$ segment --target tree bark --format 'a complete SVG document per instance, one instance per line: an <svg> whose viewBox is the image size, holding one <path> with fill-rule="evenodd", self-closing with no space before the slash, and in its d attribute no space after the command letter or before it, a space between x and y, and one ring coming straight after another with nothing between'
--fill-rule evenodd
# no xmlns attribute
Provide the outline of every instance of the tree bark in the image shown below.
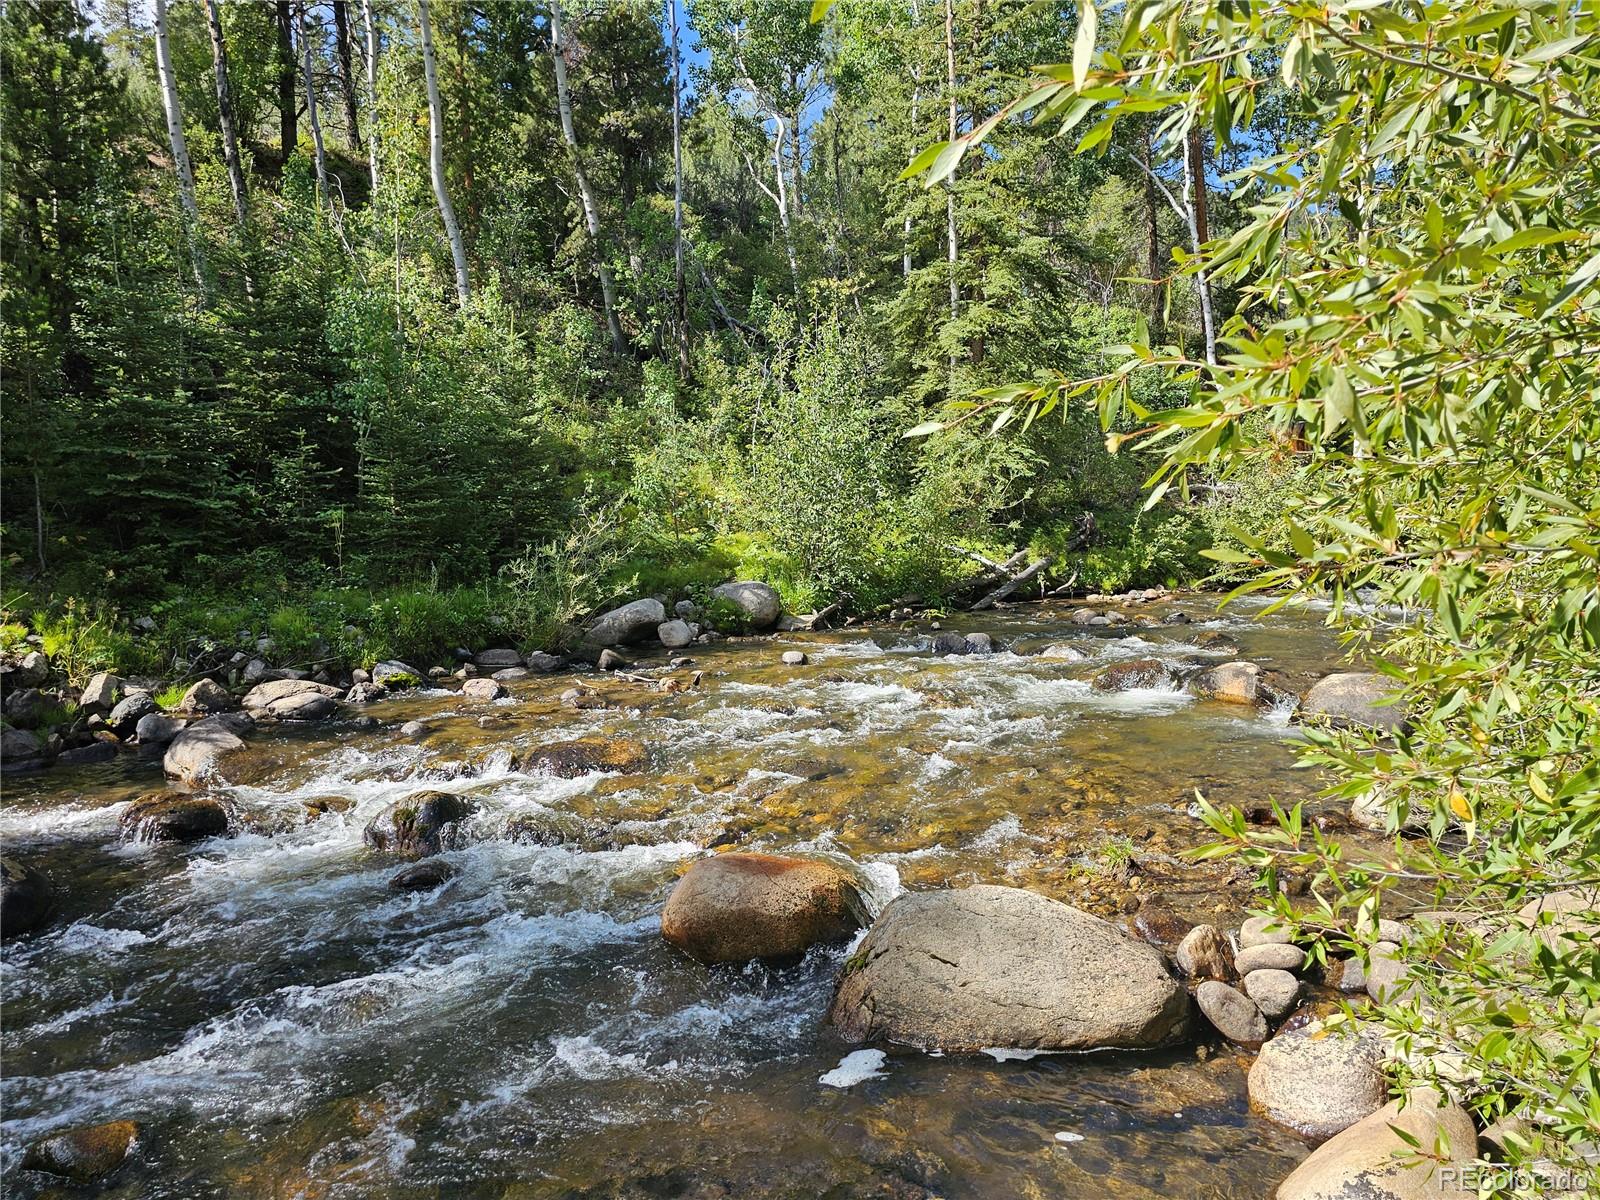
<svg viewBox="0 0 1600 1200"><path fill-rule="evenodd" d="M626 353L627 346L616 310L615 290L611 271L605 257L598 203L583 166L575 131L566 66L559 0L551 0L552 59L557 87L558 112L574 175L578 188L586 226L595 256L606 320L614 350L619 354Z"/></svg>
<svg viewBox="0 0 1600 1200"><path fill-rule="evenodd" d="M314 157L319 203L331 204L324 143L320 122L313 71L313 54L312 39L306 23L308 5L303 5L300 10L300 33L308 122L313 137Z"/></svg>
<svg viewBox="0 0 1600 1200"><path fill-rule="evenodd" d="M921 86L921 72L919 67L913 66L911 71L913 82L910 115L912 137L908 161L920 151L919 109ZM908 204L903 222L902 278L908 279L912 270L912 242L913 222ZM911 6L912 28L914 32L920 21L920 6L918 0L912 0Z"/></svg>
<svg viewBox="0 0 1600 1200"><path fill-rule="evenodd" d="M282 162L286 164L297 143L297 103L295 91L295 76L298 69L293 44L294 17L290 0L276 0L277 49L279 70L277 83L280 120L280 145Z"/></svg>
<svg viewBox="0 0 1600 1200"><path fill-rule="evenodd" d="M954 185L955 171L946 178L947 259L949 268L949 314L952 321L959 315L960 290L957 275L959 251ZM953 142L958 137L958 113L956 91L956 76L954 0L945 0L945 32L948 103L948 139Z"/></svg>
<svg viewBox="0 0 1600 1200"><path fill-rule="evenodd" d="M774 116L775 130L773 144L773 161L777 191L775 195L787 259L791 272L792 282L797 301L800 296L800 281L795 243L790 214L790 202L786 184L782 148L785 137L786 122L782 117Z"/></svg>
<svg viewBox="0 0 1600 1200"><path fill-rule="evenodd" d="M217 0L204 0L212 46L215 86L219 112L219 122L226 168L228 173L237 222L242 236L247 222L247 202L246 187L235 129L234 112L228 72L226 47Z"/></svg>
<svg viewBox="0 0 1600 1200"><path fill-rule="evenodd" d="M671 49L673 61L672 93L673 105L674 221L674 249L675 261L674 284L674 320L680 378L686 374L689 368L686 289L684 264L683 221L683 182L681 128L681 66L679 42L678 0L669 0L671 27Z"/></svg>
<svg viewBox="0 0 1600 1200"><path fill-rule="evenodd" d="M362 12L366 45L366 72L370 113L367 143L372 194L376 194L379 181L379 164L377 116L378 108L377 76L378 44L372 10L372 0L362 0Z"/></svg>
<svg viewBox="0 0 1600 1200"><path fill-rule="evenodd" d="M155 32L157 65L185 232L197 284L203 305L210 301L205 257L200 241L200 227L193 173L182 125L182 119L170 49L166 0L155 0Z"/></svg>
<svg viewBox="0 0 1600 1200"><path fill-rule="evenodd" d="M1190 131L1183 158L1186 189L1189 197L1188 220L1193 253L1198 255L1205 242L1209 240L1204 157L1203 133L1196 125ZM1196 271L1195 278L1201 316L1206 362L1216 366L1216 333L1209 277L1203 269Z"/></svg>
<svg viewBox="0 0 1600 1200"><path fill-rule="evenodd" d="M452 254L458 298L462 307L466 308L470 301L470 288L465 247L448 191L445 175L443 140L443 115L438 84L428 0L418 0L419 21L422 39L426 89L429 103L430 125L430 172L433 189Z"/></svg>
<svg viewBox="0 0 1600 1200"><path fill-rule="evenodd" d="M358 151L363 148L359 125L359 115L357 103L348 15L348 0L333 0L332 4L336 34L336 50L340 68L340 79L348 131L351 147Z"/></svg>
<svg viewBox="0 0 1600 1200"><path fill-rule="evenodd" d="M1159 207L1153 172L1152 135L1152 122L1148 119L1144 122L1141 160L1144 170L1145 217L1147 248L1147 273L1152 281L1150 293L1150 339L1153 344L1164 343L1164 286L1161 281L1163 270L1159 231Z"/></svg>

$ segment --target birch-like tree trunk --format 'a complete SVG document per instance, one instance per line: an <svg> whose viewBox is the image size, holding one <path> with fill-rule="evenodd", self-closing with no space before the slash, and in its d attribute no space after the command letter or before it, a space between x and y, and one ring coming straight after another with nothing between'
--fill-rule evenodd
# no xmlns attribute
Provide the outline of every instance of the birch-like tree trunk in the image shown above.
<svg viewBox="0 0 1600 1200"><path fill-rule="evenodd" d="M449 195L445 175L443 140L443 115L438 83L428 0L418 0L419 19L422 39L426 86L430 117L430 172L433 188L452 253L458 297L463 309L470 303L470 289L465 246Z"/></svg>
<svg viewBox="0 0 1600 1200"><path fill-rule="evenodd" d="M333 0L332 4L336 35L336 53L340 68L340 79L350 145L359 152L362 148L353 64L348 14L348 0Z"/></svg>
<svg viewBox="0 0 1600 1200"><path fill-rule="evenodd" d="M670 12L671 50L673 61L672 91L673 105L674 221L674 297L675 331L680 376L686 374L689 367L686 288L684 267L682 146L681 135L681 64L679 42L678 0L668 0Z"/></svg>
<svg viewBox="0 0 1600 1200"><path fill-rule="evenodd" d="M626 353L627 346L617 314L614 284L602 241L598 203L583 166L573 118L566 66L559 0L551 0L551 51L556 83L559 118L579 193L586 226L595 256L606 320L614 350L619 354Z"/></svg>
<svg viewBox="0 0 1600 1200"><path fill-rule="evenodd" d="M204 252L200 242L200 227L193 172L183 130L181 113L170 49L166 0L155 0L155 36L158 73L178 188L184 228L197 285L203 303L209 303L209 290Z"/></svg>
<svg viewBox="0 0 1600 1200"><path fill-rule="evenodd" d="M1192 251L1198 255L1205 242L1209 240L1205 174L1203 133L1196 125L1190 131L1183 155L1185 186L1188 200L1187 215ZM1194 277L1200 310L1206 362L1216 366L1216 331L1209 277L1204 270L1197 270Z"/></svg>
<svg viewBox="0 0 1600 1200"><path fill-rule="evenodd" d="M245 182L235 127L234 112L227 62L227 56L218 0L204 0L213 53L215 87L219 111L219 122L226 168L228 173L237 222L242 237L247 223L247 199Z"/></svg>
<svg viewBox="0 0 1600 1200"><path fill-rule="evenodd" d="M367 141L371 187L374 197L377 191L379 180L379 152L377 72L378 58L378 45L372 8L372 0L362 0L362 10L366 47L366 73L368 90L369 118Z"/></svg>
<svg viewBox="0 0 1600 1200"><path fill-rule="evenodd" d="M276 0L276 18L278 69L277 87L280 122L280 141L282 162L287 163L297 144L297 103L295 90L296 58L293 43L293 12L290 0Z"/></svg>
<svg viewBox="0 0 1600 1200"><path fill-rule="evenodd" d="M912 143L908 159L914 157L920 150L919 108L921 89L921 71L919 66L913 65L912 70L913 87L910 112ZM908 279L912 270L912 251L911 246L913 221L909 204L903 220L902 278ZM920 6L917 0L912 0L911 11L913 36L920 22Z"/></svg>
<svg viewBox="0 0 1600 1200"><path fill-rule="evenodd" d="M960 291L957 275L959 250L954 189L955 170L946 179L947 258L949 270L949 315L953 321L959 313ZM948 139L953 142L958 137L958 113L956 91L956 73L954 0L945 0L945 36L947 67L948 116Z"/></svg>
<svg viewBox="0 0 1600 1200"><path fill-rule="evenodd" d="M774 115L775 129L773 144L773 161L777 191L775 196L786 253L797 300L800 292L800 281L797 256L790 210L790 201L786 183L782 149L786 134L786 122L782 117Z"/></svg>
<svg viewBox="0 0 1600 1200"><path fill-rule="evenodd" d="M314 157L319 203L331 204L324 143L320 122L313 71L313 44L306 21L308 3L299 10L299 31L302 50L304 85L307 102L308 123L313 137Z"/></svg>

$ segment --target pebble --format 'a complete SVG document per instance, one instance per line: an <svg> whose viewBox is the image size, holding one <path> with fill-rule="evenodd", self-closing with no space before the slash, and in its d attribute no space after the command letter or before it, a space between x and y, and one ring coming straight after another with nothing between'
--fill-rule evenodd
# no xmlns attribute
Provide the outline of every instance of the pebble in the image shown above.
<svg viewBox="0 0 1600 1200"><path fill-rule="evenodd" d="M1241 976L1257 970L1272 969L1291 971L1299 969L1304 964L1304 954L1297 946L1284 943L1268 943L1240 950L1235 959L1235 967Z"/></svg>

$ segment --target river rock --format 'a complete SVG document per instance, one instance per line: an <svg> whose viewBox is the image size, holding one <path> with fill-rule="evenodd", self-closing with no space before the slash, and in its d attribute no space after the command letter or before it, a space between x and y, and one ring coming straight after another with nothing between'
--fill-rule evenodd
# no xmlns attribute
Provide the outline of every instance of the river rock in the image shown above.
<svg viewBox="0 0 1600 1200"><path fill-rule="evenodd" d="M1317 1020L1291 1032L1282 1033L1265 1044L1248 1074L1247 1087L1252 1107L1268 1118L1317 1141L1326 1140L1380 1109L1387 1100L1387 1086L1382 1072L1383 1052L1381 1040L1369 1031L1342 1026L1333 1029Z"/></svg>
<svg viewBox="0 0 1600 1200"><path fill-rule="evenodd" d="M733 603L741 609L749 626L756 630L764 630L774 626L782 612L782 603L779 594L769 585L756 581L739 581L722 584L712 589L713 597Z"/></svg>
<svg viewBox="0 0 1600 1200"><path fill-rule="evenodd" d="M1241 949L1235 957L1235 968L1241 976L1263 969L1294 971L1304 966L1305 955L1297 946L1284 943L1265 943Z"/></svg>
<svg viewBox="0 0 1600 1200"><path fill-rule="evenodd" d="M505 697L509 694L501 682L493 678L469 678L462 685L460 692L462 696L478 700L491 701Z"/></svg>
<svg viewBox="0 0 1600 1200"><path fill-rule="evenodd" d="M495 670L511 667L523 667L524 657L516 649L502 648L485 650L471 657L471 661L476 667Z"/></svg>
<svg viewBox="0 0 1600 1200"><path fill-rule="evenodd" d="M1228 984L1213 979L1200 984L1195 993L1195 998L1199 1008L1214 1028L1230 1041L1249 1047L1258 1046L1266 1040L1269 1032L1265 1017L1253 999Z"/></svg>
<svg viewBox="0 0 1600 1200"><path fill-rule="evenodd" d="M124 812L120 820L122 835L126 840L141 842L191 842L226 834L228 827L228 812L221 802L209 796L175 792L159 792L136 799Z"/></svg>
<svg viewBox="0 0 1600 1200"><path fill-rule="evenodd" d="M171 742L186 726L186 722L159 712L151 712L141 717L135 726L134 737L141 746L163 746Z"/></svg>
<svg viewBox="0 0 1600 1200"><path fill-rule="evenodd" d="M1273 915L1256 915L1248 918L1242 922L1239 934L1239 945L1244 949L1273 944L1291 944L1293 940L1292 930L1280 917Z"/></svg>
<svg viewBox="0 0 1600 1200"><path fill-rule="evenodd" d="M1065 643L1056 643L1047 646L1038 653L1037 657L1071 663L1086 661L1088 656L1075 647Z"/></svg>
<svg viewBox="0 0 1600 1200"><path fill-rule="evenodd" d="M855 882L842 870L825 862L760 854L731 853L697 861L674 887L661 916L662 937L703 963L742 963L753 959L780 960L798 957L814 943L846 939L865 922L866 908Z"/></svg>
<svg viewBox="0 0 1600 1200"><path fill-rule="evenodd" d="M996 647L991 635L984 632L978 632L965 635L969 654L985 655L993 653Z"/></svg>
<svg viewBox="0 0 1600 1200"><path fill-rule="evenodd" d="M49 705L43 692L33 687L23 687L6 694L2 708L7 722L14 727L28 729L36 728L42 721Z"/></svg>
<svg viewBox="0 0 1600 1200"><path fill-rule="evenodd" d="M830 1013L830 1021L852 1040L884 1039L928 1049L973 1050L994 1046L1062 1050L1154 1047L1180 1040L1191 1032L1191 1003L1160 952L1094 916L1035 893L1014 888L982 885L963 889L909 893L895 899L875 923L841 979Z"/></svg>
<svg viewBox="0 0 1600 1200"><path fill-rule="evenodd" d="M14 667L8 672L6 682L11 686L23 688L43 686L50 678L50 668L47 656L39 650L33 650L24 655Z"/></svg>
<svg viewBox="0 0 1600 1200"><path fill-rule="evenodd" d="M1331 962L1327 967L1327 982L1341 992L1348 994L1364 993L1366 989L1367 977L1365 966L1359 956Z"/></svg>
<svg viewBox="0 0 1600 1200"><path fill-rule="evenodd" d="M1194 636L1193 643L1196 647L1204 650L1226 652L1237 652L1240 644L1231 636L1222 630L1202 630Z"/></svg>
<svg viewBox="0 0 1600 1200"><path fill-rule="evenodd" d="M338 703L333 697L319 692L301 691L280 698L271 702L264 711L279 720L306 721L321 720L331 716L337 711Z"/></svg>
<svg viewBox="0 0 1600 1200"><path fill-rule="evenodd" d="M74 1129L37 1141L28 1148L21 1165L24 1170L37 1171L65 1178L79 1184L90 1184L107 1177L121 1166L128 1156L138 1136L138 1126L132 1121L121 1120L91 1127Z"/></svg>
<svg viewBox="0 0 1600 1200"><path fill-rule="evenodd" d="M937 634L932 640L930 651L937 656L963 656L973 652L968 637L960 632L947 631Z"/></svg>
<svg viewBox="0 0 1600 1200"><path fill-rule="evenodd" d="M451 793L424 790L396 802L374 817L364 830L364 840L372 848L412 857L426 857L447 849L458 849L463 843L459 825L471 814L471 807L463 798Z"/></svg>
<svg viewBox="0 0 1600 1200"><path fill-rule="evenodd" d="M147 691L133 691L123 698L111 711L107 719L108 725L120 735L124 736L135 729L139 722L144 716L161 711L153 698Z"/></svg>
<svg viewBox="0 0 1600 1200"><path fill-rule="evenodd" d="M1401 705L1380 703L1400 689L1399 682L1386 676L1370 672L1344 672L1327 676L1313 685L1303 700L1302 714L1338 727L1365 727L1392 732L1404 723L1405 711Z"/></svg>
<svg viewBox="0 0 1600 1200"><path fill-rule="evenodd" d="M1195 676L1190 683L1191 689L1201 698L1242 705L1265 706L1274 704L1286 693L1271 685L1268 673L1256 663L1244 661L1233 661L1209 668Z"/></svg>
<svg viewBox="0 0 1600 1200"><path fill-rule="evenodd" d="M1402 1003L1413 997L1417 984L1407 978L1407 966L1396 943L1379 941L1371 947L1366 973L1365 989L1369 998L1380 1003Z"/></svg>
<svg viewBox="0 0 1600 1200"><path fill-rule="evenodd" d="M14 858L0 858L0 938L8 938L34 931L46 922L53 902L53 889L45 873Z"/></svg>
<svg viewBox="0 0 1600 1200"><path fill-rule="evenodd" d="M627 659L610 648L601 650L596 662L597 668L603 672L627 671L632 665Z"/></svg>
<svg viewBox="0 0 1600 1200"><path fill-rule="evenodd" d="M163 759L163 769L168 776L191 783L218 772L224 759L245 749L245 743L235 730L241 726L230 719L231 713L207 718L187 727L172 740Z"/></svg>
<svg viewBox="0 0 1600 1200"><path fill-rule="evenodd" d="M179 702L178 710L188 714L210 714L230 711L238 707L232 695L221 685L208 677L198 681L187 690Z"/></svg>
<svg viewBox="0 0 1600 1200"><path fill-rule="evenodd" d="M1243 990L1269 1020L1279 1020L1293 1010L1299 998L1301 987L1299 979L1289 971L1276 969L1262 969L1250 972L1243 977Z"/></svg>
<svg viewBox="0 0 1600 1200"><path fill-rule="evenodd" d="M1104 669L1093 678L1092 685L1095 690L1103 692L1118 692L1135 689L1162 687L1172 683L1171 673L1165 664L1154 658L1145 658L1115 664Z"/></svg>
<svg viewBox="0 0 1600 1200"><path fill-rule="evenodd" d="M1214 925L1202 924L1193 928L1178 945L1175 957L1179 969L1191 979L1210 979L1226 981L1234 977L1234 956L1232 948L1227 939Z"/></svg>
<svg viewBox="0 0 1600 1200"><path fill-rule="evenodd" d="M63 750L56 758L56 765L66 767L89 765L111 761L117 757L117 744L111 734L104 734L90 742Z"/></svg>
<svg viewBox="0 0 1600 1200"><path fill-rule="evenodd" d="M643 598L613 609L599 617L586 631L584 640L594 646L612 646L642 640L653 634L659 625L666 621L666 611L661 601L653 598Z"/></svg>
<svg viewBox="0 0 1600 1200"><path fill-rule="evenodd" d="M244 697L243 704L246 709L276 711L274 706L283 701L306 695L313 695L337 700L342 694L341 690L333 685L317 683L309 680L285 680L266 681L254 687Z"/></svg>
<svg viewBox="0 0 1600 1200"><path fill-rule="evenodd" d="M362 705L374 702L383 697L383 689L369 681L354 683L345 693L343 699L346 704L355 705Z"/></svg>
<svg viewBox="0 0 1600 1200"><path fill-rule="evenodd" d="M1178 913L1164 896L1158 894L1145 897L1133 917L1131 923L1134 934L1143 940L1169 951L1173 950L1195 927L1194 923Z"/></svg>
<svg viewBox="0 0 1600 1200"><path fill-rule="evenodd" d="M784 665L791 666L799 666L806 665L808 661L808 657L804 652L796 650L784 651L781 656L781 660Z"/></svg>
<svg viewBox="0 0 1600 1200"><path fill-rule="evenodd" d="M44 750L43 744L37 736L25 730L8 727L0 730L0 757L8 769L12 769L33 764L41 760Z"/></svg>
<svg viewBox="0 0 1600 1200"><path fill-rule="evenodd" d="M84 712L97 712L103 716L109 714L122 697L124 689L124 681L117 676L104 671L92 676L80 696L79 709Z"/></svg>
<svg viewBox="0 0 1600 1200"><path fill-rule="evenodd" d="M676 649L691 645L701 630L699 626L681 619L674 619L661 623L657 628L657 637L665 648Z"/></svg>
<svg viewBox="0 0 1600 1200"><path fill-rule="evenodd" d="M403 868L388 879L388 887L394 890L405 892L429 891L442 886L457 874L457 868L452 864L436 859L430 859Z"/></svg>
<svg viewBox="0 0 1600 1200"><path fill-rule="evenodd" d="M540 651L536 651L526 655L525 664L526 669L538 674L548 674L558 670L563 666L564 661L560 656Z"/></svg>
<svg viewBox="0 0 1600 1200"><path fill-rule="evenodd" d="M1564 955L1580 948L1581 943L1568 936L1580 934L1600 939L1600 889L1567 889L1548 894L1527 903L1516 914L1518 921L1526 928L1534 931L1536 937L1555 954Z"/></svg>
<svg viewBox="0 0 1600 1200"><path fill-rule="evenodd" d="M570 779L596 772L633 774L643 769L647 756L645 748L640 742L625 738L590 737L546 745L522 754L513 759L514 769L527 774L541 774Z"/></svg>
<svg viewBox="0 0 1600 1200"><path fill-rule="evenodd" d="M389 690L401 690L420 686L426 681L426 673L400 660L387 660L375 664L370 671L370 681L373 685Z"/></svg>
<svg viewBox="0 0 1600 1200"><path fill-rule="evenodd" d="M1477 1137L1471 1117L1457 1105L1444 1103L1438 1093L1427 1087L1411 1091L1403 1108L1399 1100L1392 1101L1349 1127L1312 1153L1278 1188L1275 1200L1440 1200L1478 1196L1477 1188L1466 1186L1467 1168L1477 1156ZM1431 1156L1442 1141L1448 1144L1444 1164ZM1415 1140L1414 1146L1396 1133L1397 1128ZM1440 1168L1445 1165L1459 1168L1448 1176ZM1418 1148L1429 1157L1418 1157Z"/></svg>

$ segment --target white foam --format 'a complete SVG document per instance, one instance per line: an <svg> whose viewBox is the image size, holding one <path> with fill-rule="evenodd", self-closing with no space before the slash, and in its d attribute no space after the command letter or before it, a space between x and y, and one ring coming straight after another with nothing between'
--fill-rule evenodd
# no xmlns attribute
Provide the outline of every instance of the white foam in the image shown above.
<svg viewBox="0 0 1600 1200"><path fill-rule="evenodd" d="M1020 1061L1028 1061L1052 1053L1046 1050L1003 1047L983 1047L980 1052L991 1057L997 1062Z"/></svg>
<svg viewBox="0 0 1600 1200"><path fill-rule="evenodd" d="M882 1077L887 1073L883 1070L887 1055L884 1051L876 1049L866 1049L849 1052L835 1068L819 1077L819 1083L831 1087L847 1089L867 1080Z"/></svg>

